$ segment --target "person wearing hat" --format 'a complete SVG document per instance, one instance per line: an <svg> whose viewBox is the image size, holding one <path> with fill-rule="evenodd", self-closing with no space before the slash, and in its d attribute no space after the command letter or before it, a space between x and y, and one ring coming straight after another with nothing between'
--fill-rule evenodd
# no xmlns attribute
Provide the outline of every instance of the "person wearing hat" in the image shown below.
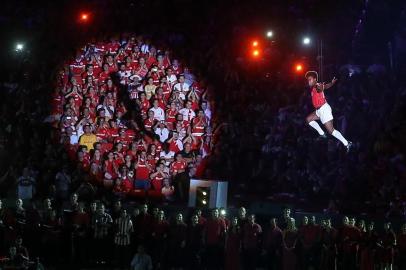
<svg viewBox="0 0 406 270"><path fill-rule="evenodd" d="M334 128L333 123L333 119L332 110L330 106L327 102L324 91L332 87L336 83L337 79L334 77L330 83L318 83L318 75L316 71L308 71L305 75L305 77L311 90L312 103L315 109L316 110L307 116L306 120L309 125L317 131L322 138L327 138L325 133L316 121L320 120L325 127L329 134L330 134L339 140L346 148L347 152L349 152L352 146L352 142L346 140L340 132Z"/></svg>

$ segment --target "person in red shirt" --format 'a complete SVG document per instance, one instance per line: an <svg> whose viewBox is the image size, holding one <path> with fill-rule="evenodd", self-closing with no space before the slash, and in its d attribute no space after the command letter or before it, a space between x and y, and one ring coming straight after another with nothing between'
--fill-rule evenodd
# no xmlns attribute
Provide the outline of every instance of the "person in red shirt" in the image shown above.
<svg viewBox="0 0 406 270"><path fill-rule="evenodd" d="M149 177L151 171L148 161L147 163L146 151L141 151L136 161L135 166L136 173L135 176L135 180L134 184L137 189L149 190L151 186L150 182Z"/></svg>
<svg viewBox="0 0 406 270"><path fill-rule="evenodd" d="M213 209L212 212L211 218L206 221L204 233L205 237L204 236L206 247L206 259L205 266L210 269L219 269L223 266L221 259L223 255L224 243L225 234L226 230L226 226L223 220L220 218L218 209Z"/></svg>
<svg viewBox="0 0 406 270"><path fill-rule="evenodd" d="M163 181L164 179L169 177L169 175L164 171L165 169L165 164L162 162L158 164L158 165L155 172L150 175L151 182L154 189L158 191L161 191L163 185Z"/></svg>
<svg viewBox="0 0 406 270"><path fill-rule="evenodd" d="M225 251L225 270L240 270L241 268L240 252L241 246L242 234L240 225L238 223L238 218L234 217L232 221L229 229L226 234Z"/></svg>
<svg viewBox="0 0 406 270"><path fill-rule="evenodd" d="M178 174L185 172L186 168L187 168L187 164L184 160L181 154L179 152L175 157L175 161L170 165L170 169L171 175L175 177Z"/></svg>
<svg viewBox="0 0 406 270"><path fill-rule="evenodd" d="M264 246L263 244L265 255L266 253L267 261L268 269L275 270L281 269L281 262L282 244L283 234L282 230L278 227L276 218L272 218L270 221L270 227L267 232L264 241Z"/></svg>
<svg viewBox="0 0 406 270"><path fill-rule="evenodd" d="M188 225L184 222L182 213L177 213L175 223L169 227L168 242L168 263L169 269L184 269L187 260L183 260L182 257L187 252L186 248L187 234Z"/></svg>
<svg viewBox="0 0 406 270"><path fill-rule="evenodd" d="M362 245L360 249L360 269L363 270L367 270L374 269L375 265L375 259L378 236L374 228L374 224L372 221L368 226L367 231L363 233L362 238ZM330 269L334 269L332 268L327 268Z"/></svg>
<svg viewBox="0 0 406 270"><path fill-rule="evenodd" d="M378 259L380 263L381 267L381 269L392 269L394 261L394 247L396 244L396 236L391 227L391 223L387 221L384 225L384 231L380 237L378 241Z"/></svg>
<svg viewBox="0 0 406 270"><path fill-rule="evenodd" d="M252 214L248 216L248 221L242 229L243 231L242 247L243 251L243 261L244 269L256 269L260 245L262 230L261 226L255 222L255 215Z"/></svg>
<svg viewBox="0 0 406 270"><path fill-rule="evenodd" d="M169 223L166 219L164 210L160 210L158 214L158 218L152 222L152 234L151 232L152 240L152 255L155 261L156 269L165 269L164 263L165 261L166 242L168 237Z"/></svg>
<svg viewBox="0 0 406 270"><path fill-rule="evenodd" d="M317 241L319 238L319 231L320 233L319 227L316 223L315 217L313 215L309 224L308 216L303 217L303 223L299 230L299 238L301 242L302 246L302 258L304 267L308 268L311 265L316 268L319 264L318 260L319 250L317 250Z"/></svg>
<svg viewBox="0 0 406 270"><path fill-rule="evenodd" d="M140 92L139 96L139 100L138 98L137 102L141 111L141 115L143 116L148 114L147 113L149 109L151 106L150 102L146 97L146 96L145 92Z"/></svg>
<svg viewBox="0 0 406 270"><path fill-rule="evenodd" d="M320 120L327 130L329 134L333 136L343 143L346 148L347 152L349 152L352 145L352 142L346 140L340 132L334 128L333 123L333 117L331 108L326 99L324 93L324 91L332 87L336 83L337 79L335 78L329 83L318 83L318 76L317 72L313 71L308 71L305 76L311 89L312 103L315 109L315 111L308 115L306 119L307 123L318 132L321 137L326 138L326 136L324 132L316 121Z"/></svg>

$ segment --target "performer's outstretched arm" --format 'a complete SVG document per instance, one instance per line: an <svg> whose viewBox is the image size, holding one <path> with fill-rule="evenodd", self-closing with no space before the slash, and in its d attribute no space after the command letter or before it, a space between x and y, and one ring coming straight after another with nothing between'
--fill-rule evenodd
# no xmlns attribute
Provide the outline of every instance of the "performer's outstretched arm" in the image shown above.
<svg viewBox="0 0 406 270"><path fill-rule="evenodd" d="M330 88L336 83L337 79L337 78L334 77L332 81L331 82L326 84L324 83L317 84L317 88L318 92L321 92Z"/></svg>

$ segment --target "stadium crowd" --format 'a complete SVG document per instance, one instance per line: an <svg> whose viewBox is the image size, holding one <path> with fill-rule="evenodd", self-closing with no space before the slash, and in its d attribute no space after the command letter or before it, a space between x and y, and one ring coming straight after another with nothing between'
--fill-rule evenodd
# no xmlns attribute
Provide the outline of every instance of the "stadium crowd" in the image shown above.
<svg viewBox="0 0 406 270"><path fill-rule="evenodd" d="M170 201L176 184L178 193L183 199L188 191L187 179L194 176L201 177L204 169L205 159L211 152L212 138L211 122L212 118L211 106L206 96L205 88L195 78L188 68L175 59L170 59L170 52L158 49L139 36L128 36L106 42L88 44L69 62L65 63L59 72L52 101L52 113L48 120L57 127L57 136L64 145L69 157L80 165L84 171L90 173L89 183L111 190L116 196L163 196ZM69 196L67 187L71 180L63 171L57 175L57 194L63 200ZM31 199L31 195L23 197L20 193L20 198Z"/></svg>
<svg viewBox="0 0 406 270"><path fill-rule="evenodd" d="M44 269L44 265L51 268L67 264L78 269L85 267L107 267L118 269L276 269L292 270L307 269L406 269L406 224L395 234L389 221L381 228L376 228L374 223L344 216L341 224L333 224L328 217L317 222L315 216L303 216L302 221L295 221L294 215L289 208L284 209L283 215L271 218L260 225L254 214L248 213L244 207L239 208L234 217L229 217L225 209L211 209L206 217L200 209L172 213L169 217L166 211L155 206L151 210L147 204L125 206L119 201L115 201L111 208L107 209L102 201L92 201L90 205L78 200L78 195L73 193L70 202L63 207L63 212L58 213L51 199L46 199L38 209L34 204L27 210L19 198L13 208L1 206L0 246L2 254L0 261L3 269Z"/></svg>

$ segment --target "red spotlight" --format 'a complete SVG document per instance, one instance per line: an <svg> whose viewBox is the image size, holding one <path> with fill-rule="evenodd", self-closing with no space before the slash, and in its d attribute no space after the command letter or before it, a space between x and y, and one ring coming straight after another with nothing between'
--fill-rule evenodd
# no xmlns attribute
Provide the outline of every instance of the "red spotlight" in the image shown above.
<svg viewBox="0 0 406 270"><path fill-rule="evenodd" d="M253 57L258 57L260 54L259 50L253 50L252 53Z"/></svg>
<svg viewBox="0 0 406 270"><path fill-rule="evenodd" d="M253 48L254 47L257 47L259 44L257 40L254 40L252 43Z"/></svg>
<svg viewBox="0 0 406 270"><path fill-rule="evenodd" d="M296 64L295 67L295 71L298 73L302 73L303 71L303 65L301 64Z"/></svg>
<svg viewBox="0 0 406 270"><path fill-rule="evenodd" d="M81 13L80 16L80 20L84 22L87 21L88 21L89 17L89 14L87 13Z"/></svg>

